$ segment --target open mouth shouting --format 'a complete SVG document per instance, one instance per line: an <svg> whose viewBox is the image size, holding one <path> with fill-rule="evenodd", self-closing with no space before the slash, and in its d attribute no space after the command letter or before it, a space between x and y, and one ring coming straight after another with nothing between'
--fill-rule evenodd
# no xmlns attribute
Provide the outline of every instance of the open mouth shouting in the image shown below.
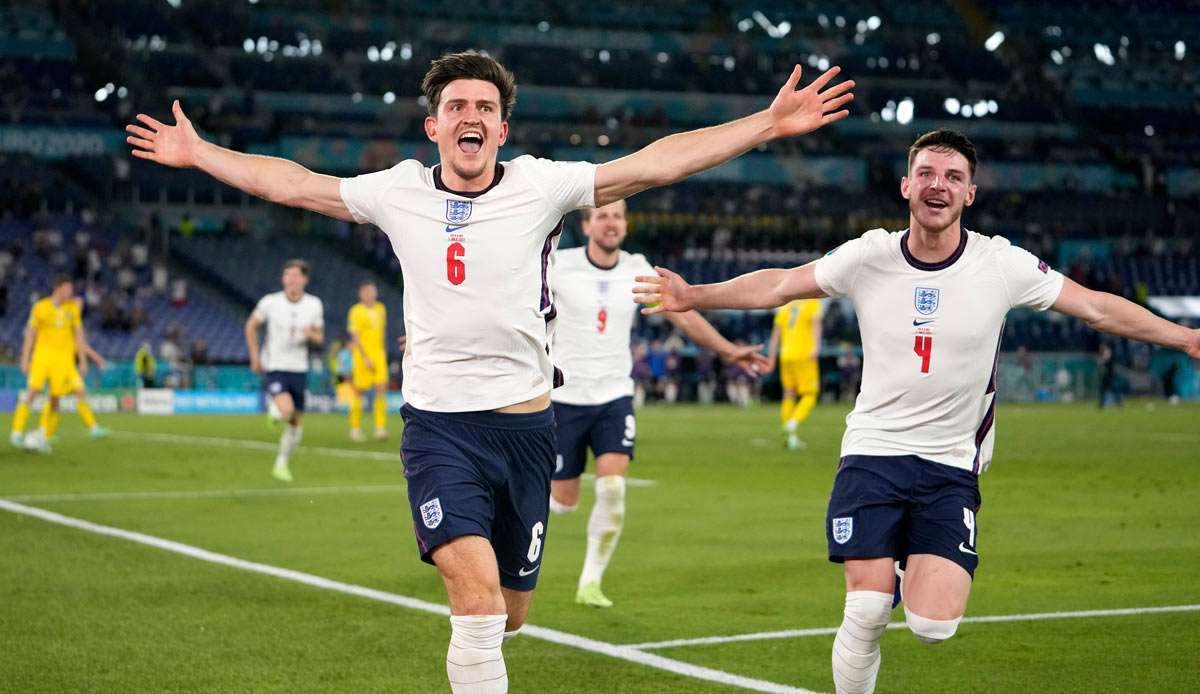
<svg viewBox="0 0 1200 694"><path fill-rule="evenodd" d="M933 210L938 211L945 209L949 207L949 202L938 198L930 198L923 201L926 206Z"/></svg>
<svg viewBox="0 0 1200 694"><path fill-rule="evenodd" d="M477 130L467 130L460 135L457 141L458 146L461 151L467 154L476 154L481 151L484 141L482 133Z"/></svg>

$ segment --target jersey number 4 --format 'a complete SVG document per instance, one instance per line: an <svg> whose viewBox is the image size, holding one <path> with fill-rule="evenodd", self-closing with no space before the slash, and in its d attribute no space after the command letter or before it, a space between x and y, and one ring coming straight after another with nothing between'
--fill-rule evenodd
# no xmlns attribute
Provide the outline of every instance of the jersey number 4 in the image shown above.
<svg viewBox="0 0 1200 694"><path fill-rule="evenodd" d="M925 335L915 335L914 353L921 358L921 373L929 373L932 353L932 337Z"/></svg>
<svg viewBox="0 0 1200 694"><path fill-rule="evenodd" d="M460 243L456 242L450 244L447 249L446 257L447 271L447 279L454 285L459 285L465 280L466 270L465 264L460 258L465 255L465 247Z"/></svg>

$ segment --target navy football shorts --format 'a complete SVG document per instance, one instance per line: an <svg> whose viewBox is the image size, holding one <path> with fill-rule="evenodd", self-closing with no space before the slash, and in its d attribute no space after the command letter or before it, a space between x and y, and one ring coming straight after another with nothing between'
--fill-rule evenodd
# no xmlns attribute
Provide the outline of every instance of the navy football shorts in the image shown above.
<svg viewBox="0 0 1200 694"><path fill-rule="evenodd" d="M270 371L265 374L264 387L269 397L273 398L284 393L290 394L293 400L296 411L301 412L305 410L305 399L307 374L303 372Z"/></svg>
<svg viewBox="0 0 1200 694"><path fill-rule="evenodd" d="M627 396L599 405L587 406L553 403L557 432L557 454L553 479L558 480L576 479L581 476L585 468L588 448L597 456L606 453L623 453L633 458L636 429L632 397Z"/></svg>
<svg viewBox="0 0 1200 694"><path fill-rule="evenodd" d="M420 410L405 403L401 412L404 423L401 448L416 539L422 561L433 564L431 553L437 547L459 536L476 535L489 539L498 560L501 586L514 590L529 591L535 588L546 536L551 474L554 463L555 430L553 409L524 414L505 414L493 412L438 413Z"/></svg>
<svg viewBox="0 0 1200 694"><path fill-rule="evenodd" d="M826 526L829 560L842 563L849 558L893 557L903 562L909 554L930 554L946 558L963 567L972 577L979 561L976 544L978 536L976 518L981 502L977 476L969 471L925 460L916 456L871 456L852 455L842 457L827 511Z"/></svg>

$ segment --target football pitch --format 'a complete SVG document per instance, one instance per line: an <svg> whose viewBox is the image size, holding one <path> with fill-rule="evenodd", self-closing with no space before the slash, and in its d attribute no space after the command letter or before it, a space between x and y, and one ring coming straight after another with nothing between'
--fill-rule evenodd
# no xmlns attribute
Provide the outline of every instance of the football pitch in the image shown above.
<svg viewBox="0 0 1200 694"><path fill-rule="evenodd" d="M52 456L0 448L0 692L448 692L443 666L449 629L437 572L417 559L398 451L399 417L393 417L391 442L351 445L342 416L307 417L303 445L292 458L293 485L269 477L277 437L259 417L101 417L114 436L90 441L74 414L67 414ZM774 407L647 407L639 412L637 451L624 533L603 585L615 608L593 610L573 604L592 495L587 483L579 512L551 518L536 600L525 633L504 646L513 692L831 692L830 647L844 599L840 567L825 560L824 512L836 465L845 408L819 407L804 429L807 451L784 451ZM1196 692L1200 686L1200 407L1133 402L1118 410L1097 411L1093 405L1001 405L996 458L982 483L978 544L981 560L966 619L955 638L938 646L923 645L902 628L886 633L878 692Z"/></svg>

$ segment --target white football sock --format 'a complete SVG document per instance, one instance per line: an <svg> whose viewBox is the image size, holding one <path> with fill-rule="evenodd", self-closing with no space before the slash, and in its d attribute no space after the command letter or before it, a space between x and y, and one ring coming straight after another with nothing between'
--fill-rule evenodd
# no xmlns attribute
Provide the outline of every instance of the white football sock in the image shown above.
<svg viewBox="0 0 1200 694"><path fill-rule="evenodd" d="M590 516L587 531L587 546L584 565L578 582L581 587L590 583L599 583L612 556L622 529L625 512L625 478L620 475L608 475L595 479L596 500Z"/></svg>
<svg viewBox="0 0 1200 694"><path fill-rule="evenodd" d="M832 652L833 677L838 694L872 694L881 660L879 642L889 621L892 608L892 594L872 591L853 591L847 593L843 621L836 634Z"/></svg>
<svg viewBox="0 0 1200 694"><path fill-rule="evenodd" d="M505 694L508 690L508 679L501 648L507 620L507 614L492 615L450 616L452 631L446 661L446 669L453 694Z"/></svg>

